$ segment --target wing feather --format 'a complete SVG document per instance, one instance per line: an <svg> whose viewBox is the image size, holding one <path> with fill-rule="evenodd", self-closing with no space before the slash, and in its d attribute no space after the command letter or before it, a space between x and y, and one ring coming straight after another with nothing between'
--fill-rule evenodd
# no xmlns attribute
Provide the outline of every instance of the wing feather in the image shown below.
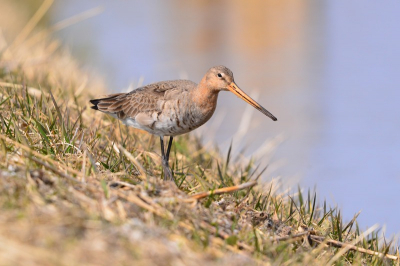
<svg viewBox="0 0 400 266"><path fill-rule="evenodd" d="M155 83L136 89L128 93L118 93L106 96L105 98L96 99L89 101L94 105L90 108L114 115L121 119L128 117L135 118L138 114L142 113L146 114L139 116L144 124L148 123L152 120L149 118L153 112L162 112L161 108L165 105L156 104L162 101L167 101L173 99L179 94L197 87L195 83L187 80L174 80L172 81L167 81Z"/></svg>

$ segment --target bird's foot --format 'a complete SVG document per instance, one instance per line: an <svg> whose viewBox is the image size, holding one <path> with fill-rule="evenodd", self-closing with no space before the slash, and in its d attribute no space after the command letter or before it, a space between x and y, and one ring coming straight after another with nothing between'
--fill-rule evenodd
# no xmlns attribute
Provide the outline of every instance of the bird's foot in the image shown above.
<svg viewBox="0 0 400 266"><path fill-rule="evenodd" d="M164 172L164 180L166 180L175 181L171 170L168 165L169 164L165 164L164 161L162 164Z"/></svg>

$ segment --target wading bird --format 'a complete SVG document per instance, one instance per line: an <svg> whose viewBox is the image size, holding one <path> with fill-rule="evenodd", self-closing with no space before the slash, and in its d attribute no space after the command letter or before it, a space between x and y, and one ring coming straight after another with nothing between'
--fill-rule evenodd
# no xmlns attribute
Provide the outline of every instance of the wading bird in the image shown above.
<svg viewBox="0 0 400 266"><path fill-rule="evenodd" d="M179 135L189 132L199 127L209 120L213 114L216 108L218 95L220 91L230 91L276 122L277 118L242 91L235 83L232 71L224 66L217 66L209 69L198 85L190 80L180 80L164 81L151 84L138 88L128 93L120 93L109 95L104 98L89 100L93 105L91 108L111 115L120 120L125 124L143 130L160 137L161 146L162 164L164 171L164 180L174 180L173 176L168 164L173 137ZM170 136L166 152L164 144L164 136Z"/></svg>

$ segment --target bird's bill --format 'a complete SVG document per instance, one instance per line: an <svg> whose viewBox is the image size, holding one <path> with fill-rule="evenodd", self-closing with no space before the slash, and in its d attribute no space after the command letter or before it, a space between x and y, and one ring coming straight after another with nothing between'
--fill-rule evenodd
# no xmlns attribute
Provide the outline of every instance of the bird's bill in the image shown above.
<svg viewBox="0 0 400 266"><path fill-rule="evenodd" d="M238 87L233 81L228 87L228 89L240 98L242 99L264 114L265 115L272 119L274 121L278 120L277 119L276 117L272 115L272 114L259 104L255 101Z"/></svg>

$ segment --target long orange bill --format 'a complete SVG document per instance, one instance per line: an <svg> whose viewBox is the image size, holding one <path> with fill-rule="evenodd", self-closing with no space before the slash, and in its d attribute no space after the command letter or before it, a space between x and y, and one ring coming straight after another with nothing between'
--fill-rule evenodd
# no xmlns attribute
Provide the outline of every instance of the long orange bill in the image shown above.
<svg viewBox="0 0 400 266"><path fill-rule="evenodd" d="M268 111L263 107L255 101L238 87L233 81L228 87L229 90L248 103L261 112L265 115L272 119L273 121L277 121L277 118L274 116Z"/></svg>

